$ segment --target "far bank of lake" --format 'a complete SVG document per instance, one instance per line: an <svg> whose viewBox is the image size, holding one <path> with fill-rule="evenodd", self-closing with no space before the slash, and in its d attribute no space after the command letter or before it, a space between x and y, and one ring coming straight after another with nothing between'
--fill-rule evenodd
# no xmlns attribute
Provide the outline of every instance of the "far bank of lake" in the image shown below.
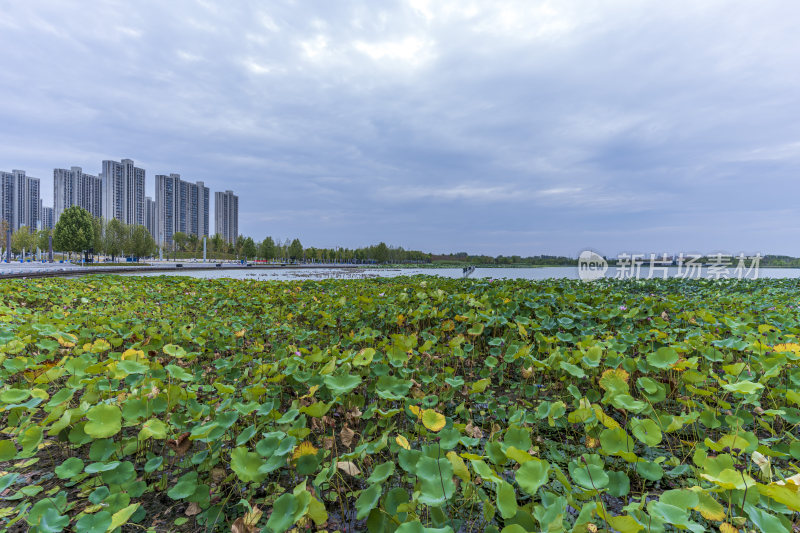
<svg viewBox="0 0 800 533"><path fill-rule="evenodd" d="M195 271L189 270L166 273L162 272L137 272L123 275L149 276L176 275L209 279L225 278L238 279L267 280L338 279L365 279L369 278L426 275L451 278L463 278L463 271L459 268L369 268L336 269L323 267L317 268L290 268L265 270L241 268L233 270L224 269ZM528 279L532 280L555 279L579 279L578 267L564 267L508 268L497 267L493 268L478 268L471 274L470 278L499 279ZM757 271L758 278L800 278L800 268L762 268ZM666 272L667 277L708 278L717 276L705 269L694 273L690 276L676 267L656 270L651 277L656 278L663 277ZM612 266L605 274L606 279L618 276L617 268ZM639 279L645 279L650 275L647 268L642 268L639 273ZM731 267L727 272L727 278L738 278L738 273ZM631 277L631 271L626 269L624 277ZM746 277L753 278L752 271Z"/></svg>

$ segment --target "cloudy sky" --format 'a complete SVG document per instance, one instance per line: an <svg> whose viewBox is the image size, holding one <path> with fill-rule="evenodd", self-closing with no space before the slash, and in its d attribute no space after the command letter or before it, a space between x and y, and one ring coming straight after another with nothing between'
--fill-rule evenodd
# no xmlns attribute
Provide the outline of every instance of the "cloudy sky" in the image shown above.
<svg viewBox="0 0 800 533"><path fill-rule="evenodd" d="M240 233L252 236L299 237L304 245L356 247L380 241L426 251L501 254L577 254L586 247L602 252L800 253L800 62L800 4L794 0L752 1L531 0L353 1L131 1L0 0L0 169L20 168L41 179L45 205L52 203L52 168L76 165L97 174L102 159L132 158L147 170L147 194L154 194L154 175L175 172L192 181L203 180L212 190L233 189L240 197Z"/></svg>

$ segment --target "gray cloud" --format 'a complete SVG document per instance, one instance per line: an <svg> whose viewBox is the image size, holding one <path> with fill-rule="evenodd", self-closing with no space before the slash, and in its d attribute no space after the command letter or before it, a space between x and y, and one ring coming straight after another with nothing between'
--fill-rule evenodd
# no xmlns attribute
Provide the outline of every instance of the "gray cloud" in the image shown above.
<svg viewBox="0 0 800 533"><path fill-rule="evenodd" d="M241 231L258 239L267 235L300 237L306 245L357 246L379 241L428 250L516 254L557 253L575 255L586 246L601 252L715 250L797 253L796 236L800 130L796 57L800 37L793 26L800 8L789 0L755 4L746 1L664 2L395 1L378 4L356 1L330 3L177 1L173 2L38 2L2 2L0 9L0 125L0 168L22 168L43 179L45 202L51 201L51 168L76 165L97 173L101 159L131 157L147 169L150 192L156 173L179 172L187 179L204 181L214 190L234 189L240 195Z"/></svg>

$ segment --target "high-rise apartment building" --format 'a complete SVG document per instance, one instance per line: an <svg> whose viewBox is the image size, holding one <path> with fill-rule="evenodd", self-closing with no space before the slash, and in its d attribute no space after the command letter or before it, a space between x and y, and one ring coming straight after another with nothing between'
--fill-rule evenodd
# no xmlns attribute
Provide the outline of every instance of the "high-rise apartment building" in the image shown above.
<svg viewBox="0 0 800 533"><path fill-rule="evenodd" d="M155 239L156 233L156 206L154 200L150 197L148 195L145 199L145 227Z"/></svg>
<svg viewBox="0 0 800 533"><path fill-rule="evenodd" d="M54 207L49 207L43 206L40 208L41 216L41 229L53 229L55 224L54 215Z"/></svg>
<svg viewBox="0 0 800 533"><path fill-rule="evenodd" d="M40 218L40 180L26 175L24 170L12 170L12 172L0 172L0 213L13 232L22 227L28 227L30 231L36 231Z"/></svg>
<svg viewBox="0 0 800 533"><path fill-rule="evenodd" d="M228 190L224 192L215 192L215 232L220 234L226 242L231 243L235 242L238 237L238 196L234 195L233 191Z"/></svg>
<svg viewBox="0 0 800 533"><path fill-rule="evenodd" d="M103 201L102 188L102 181L99 177L82 172L81 167L71 167L71 169L54 169L53 179L54 195L54 202L53 209L56 223L65 209L76 205L86 209L93 217L102 217L102 206Z"/></svg>
<svg viewBox="0 0 800 533"><path fill-rule="evenodd" d="M135 166L133 161L129 159L124 159L119 162L107 160L102 161L102 213L104 218L108 220L115 218L127 224L145 225L145 170Z"/></svg>
<svg viewBox="0 0 800 533"><path fill-rule="evenodd" d="M14 177L12 173L0 171L0 219L6 222L8 228L12 228L14 208Z"/></svg>
<svg viewBox="0 0 800 533"><path fill-rule="evenodd" d="M180 179L180 174L156 175L155 224L155 232L154 237L159 245L172 245L174 233L181 232L191 235L196 235L201 238L209 235L209 190L202 181L193 183Z"/></svg>

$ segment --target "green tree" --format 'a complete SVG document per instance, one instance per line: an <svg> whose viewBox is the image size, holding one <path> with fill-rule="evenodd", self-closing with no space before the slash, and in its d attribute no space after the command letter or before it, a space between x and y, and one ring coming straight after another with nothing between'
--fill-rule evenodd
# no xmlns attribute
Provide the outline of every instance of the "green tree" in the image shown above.
<svg viewBox="0 0 800 533"><path fill-rule="evenodd" d="M254 240L250 237L245 237L242 242L241 252L245 259L250 258L255 258L257 251L256 246Z"/></svg>
<svg viewBox="0 0 800 533"><path fill-rule="evenodd" d="M98 217L93 217L93 240L92 247L95 254L99 254L104 252L104 228L105 224L102 218Z"/></svg>
<svg viewBox="0 0 800 533"><path fill-rule="evenodd" d="M43 252L49 251L49 238L52 233L52 229L42 229L37 232L36 237L36 246Z"/></svg>
<svg viewBox="0 0 800 533"><path fill-rule="evenodd" d="M190 251L195 252L199 251L198 248L200 244L200 238L195 234L190 234L188 237L187 243Z"/></svg>
<svg viewBox="0 0 800 533"><path fill-rule="evenodd" d="M106 254L112 256L112 260L124 252L128 238L128 231L126 225L122 222L116 219L112 219L106 224L103 241L103 248Z"/></svg>
<svg viewBox="0 0 800 533"><path fill-rule="evenodd" d="M260 257L266 260L270 260L275 259L276 255L276 247L273 238L268 236L262 242L259 247L259 257Z"/></svg>
<svg viewBox="0 0 800 533"><path fill-rule="evenodd" d="M35 247L36 241L35 235L31 233L27 227L22 227L12 233L11 245L12 251L17 254L21 253L24 248L28 254Z"/></svg>
<svg viewBox="0 0 800 533"><path fill-rule="evenodd" d="M289 246L288 253L290 259L294 261L301 260L303 257L303 248L301 243L299 239L295 238Z"/></svg>
<svg viewBox="0 0 800 533"><path fill-rule="evenodd" d="M61 215L54 229L54 247L60 251L73 252L79 253L92 247L94 236L94 230L91 213L78 206L72 206L64 211Z"/></svg>
<svg viewBox="0 0 800 533"><path fill-rule="evenodd" d="M220 253L224 251L224 246L225 244L222 235L218 233L216 233L209 239L208 244L212 252Z"/></svg>
<svg viewBox="0 0 800 533"><path fill-rule="evenodd" d="M178 231L173 234L172 238L177 250L180 251L184 251L188 240L188 236L185 232Z"/></svg>
<svg viewBox="0 0 800 533"><path fill-rule="evenodd" d="M131 227L126 249L130 252L137 258L146 257L152 255L156 246L154 239L148 230L143 225L136 225Z"/></svg>
<svg viewBox="0 0 800 533"><path fill-rule="evenodd" d="M388 260L389 256L389 250L387 246L384 242L380 242L374 249L374 258L378 263L384 263Z"/></svg>

